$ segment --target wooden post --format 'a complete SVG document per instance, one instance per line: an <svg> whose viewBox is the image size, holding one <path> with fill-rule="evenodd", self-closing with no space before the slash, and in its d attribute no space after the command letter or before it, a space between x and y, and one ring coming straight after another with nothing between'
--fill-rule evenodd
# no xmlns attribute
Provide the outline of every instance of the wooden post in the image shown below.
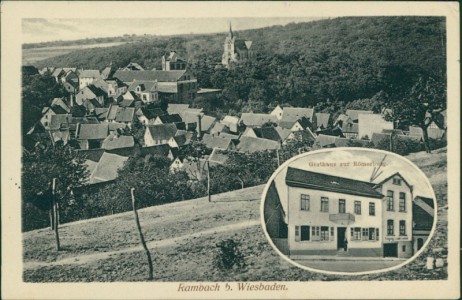
<svg viewBox="0 0 462 300"><path fill-rule="evenodd" d="M152 280L153 278L153 268L152 259L144 238L139 220L138 214L136 208L136 202L134 194L134 188L131 188L132 205L136 224L139 234L141 243L145 251L147 257L149 269L149 275L148 280Z"/></svg>
<svg viewBox="0 0 462 300"><path fill-rule="evenodd" d="M53 214L53 203L51 203L51 205L49 209L49 213L50 225L50 229L53 230L54 230ZM53 201L52 199L51 201Z"/></svg>
<svg viewBox="0 0 462 300"><path fill-rule="evenodd" d="M210 191L211 187L210 176L210 169L209 160L205 161L207 162L207 188L208 202L211 202L211 195Z"/></svg>
<svg viewBox="0 0 462 300"><path fill-rule="evenodd" d="M53 218L54 229L56 244L56 251L60 251L60 245L58 223L57 224L58 216L58 208L56 198L56 178L53 178L52 189Z"/></svg>
<svg viewBox="0 0 462 300"><path fill-rule="evenodd" d="M280 150L276 149L277 158L278 168L280 165L280 160L279 151Z"/></svg>

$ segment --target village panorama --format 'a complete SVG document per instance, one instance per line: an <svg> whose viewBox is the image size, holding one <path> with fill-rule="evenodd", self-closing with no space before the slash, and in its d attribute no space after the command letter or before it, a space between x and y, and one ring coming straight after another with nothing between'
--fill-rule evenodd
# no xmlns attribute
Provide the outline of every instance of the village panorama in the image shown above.
<svg viewBox="0 0 462 300"><path fill-rule="evenodd" d="M227 32L166 37L125 35L113 40L123 44L104 48L84 49L23 64L22 71L22 227L24 238L24 281L123 281L146 280L146 257L140 247L140 240L146 253L154 247L154 279L161 277L159 258L167 277L160 280L196 280L195 264L186 263L188 269L168 269L170 259L197 262L203 280L261 280L274 278L264 272L246 273L252 260L264 253L271 253L264 261L272 266L277 257L263 236L258 209L263 187L277 168L297 155L326 148L360 147L387 151L412 158L418 154L444 169L447 125L444 18L381 17L377 18L339 18L237 31L231 23ZM411 192L390 194L371 190L370 183L362 183L376 206L373 210L365 199L363 204L363 219L372 210L385 214L368 227L338 227L327 218L312 228L303 222L285 224L285 233L273 233L278 238L289 238L288 244L295 252L324 251L324 247L299 248L300 241L328 239L332 256L369 255L365 250L355 255L353 245L347 254L344 239L373 240L374 255L408 258L420 250L432 227L435 203L444 205L445 198L438 191L436 199L414 199ZM405 224L399 218L388 224L388 233L408 234L405 240L388 247L382 240L387 231L387 218L384 201L390 207L406 208ZM311 161L312 172L298 172L297 176L317 177L316 167L337 166L334 161ZM352 200L341 209L360 220L361 208ZM387 162L350 160L356 167L386 167ZM413 208L424 219L423 228L412 228ZM298 278L321 280L313 273L297 269ZM109 251L125 262L117 268L111 264ZM447 277L446 269L431 270L431 277ZM444 259L444 238L440 237L435 246ZM87 271L82 272L75 269L80 256ZM40 49L45 45L23 44L23 49ZM208 259L195 257L202 251L213 253ZM325 205L312 197L311 208ZM425 230L424 238L418 240L418 230ZM300 200L294 196L291 205L298 206Z"/></svg>

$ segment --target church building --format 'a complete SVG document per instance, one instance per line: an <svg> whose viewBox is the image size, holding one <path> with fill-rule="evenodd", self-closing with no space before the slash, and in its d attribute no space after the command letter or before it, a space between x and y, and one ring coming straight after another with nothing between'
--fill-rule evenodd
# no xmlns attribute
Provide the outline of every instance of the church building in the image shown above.
<svg viewBox="0 0 462 300"><path fill-rule="evenodd" d="M229 32L225 40L224 45L224 51L222 57L222 65L228 68L234 64L240 61L248 59L254 59L254 53L252 49L251 50L252 45L252 41L242 39L238 39L232 31L231 24L230 25Z"/></svg>

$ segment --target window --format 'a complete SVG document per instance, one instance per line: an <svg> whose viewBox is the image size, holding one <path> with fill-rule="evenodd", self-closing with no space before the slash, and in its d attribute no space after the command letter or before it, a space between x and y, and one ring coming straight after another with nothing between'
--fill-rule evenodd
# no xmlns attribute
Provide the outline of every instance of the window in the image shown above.
<svg viewBox="0 0 462 300"><path fill-rule="evenodd" d="M376 240L376 232L375 228L369 228L369 240Z"/></svg>
<svg viewBox="0 0 462 300"><path fill-rule="evenodd" d="M329 212L329 201L327 197L321 197L321 212Z"/></svg>
<svg viewBox="0 0 462 300"><path fill-rule="evenodd" d="M305 194L301 194L300 198L301 204L301 210L304 211L309 211L310 209L310 196Z"/></svg>
<svg viewBox="0 0 462 300"><path fill-rule="evenodd" d="M367 228L362 228L362 240L368 240L369 238L369 229Z"/></svg>
<svg viewBox="0 0 462 300"><path fill-rule="evenodd" d="M301 241L309 241L310 239L310 230L309 226L301 226Z"/></svg>
<svg viewBox="0 0 462 300"><path fill-rule="evenodd" d="M345 199L339 199L339 213L345 213L346 211L346 206Z"/></svg>
<svg viewBox="0 0 462 300"><path fill-rule="evenodd" d="M329 240L329 227L325 226L322 226L321 228L321 232L320 232L321 234L320 239L321 241L325 241Z"/></svg>
<svg viewBox="0 0 462 300"><path fill-rule="evenodd" d="M299 241L300 239L300 228L299 226L295 226L295 241Z"/></svg>
<svg viewBox="0 0 462 300"><path fill-rule="evenodd" d="M358 215L361 215L361 202L359 201L355 201L354 204L354 213Z"/></svg>
<svg viewBox="0 0 462 300"><path fill-rule="evenodd" d="M361 228L359 227L354 227L356 228L351 228L351 236L352 240L361 240Z"/></svg>
<svg viewBox="0 0 462 300"><path fill-rule="evenodd" d="M400 236L405 236L406 234L406 222L404 220L400 220L399 223L399 228Z"/></svg>
<svg viewBox="0 0 462 300"><path fill-rule="evenodd" d="M405 212L406 210L406 193L402 192L400 192L399 195L399 211L401 212Z"/></svg>
<svg viewBox="0 0 462 300"><path fill-rule="evenodd" d="M380 229L376 228L376 240L379 240L379 230Z"/></svg>
<svg viewBox="0 0 462 300"><path fill-rule="evenodd" d="M387 235L394 235L394 221L392 220L387 220Z"/></svg>
<svg viewBox="0 0 462 300"><path fill-rule="evenodd" d="M331 229L330 234L332 238L334 235L334 227L331 227Z"/></svg>
<svg viewBox="0 0 462 300"><path fill-rule="evenodd" d="M387 210L389 211L393 211L394 209L394 192L389 190L387 192Z"/></svg>
<svg viewBox="0 0 462 300"><path fill-rule="evenodd" d="M396 185L401 185L401 179L397 178L393 178L393 184Z"/></svg>
<svg viewBox="0 0 462 300"><path fill-rule="evenodd" d="M318 226L313 226L311 232L313 242L314 241L319 241L320 239L320 227Z"/></svg>
<svg viewBox="0 0 462 300"><path fill-rule="evenodd" d="M371 216L375 216L375 203L370 202L369 205L369 215Z"/></svg>
<svg viewBox="0 0 462 300"><path fill-rule="evenodd" d="M402 247L402 252L406 252L406 247L404 244Z"/></svg>

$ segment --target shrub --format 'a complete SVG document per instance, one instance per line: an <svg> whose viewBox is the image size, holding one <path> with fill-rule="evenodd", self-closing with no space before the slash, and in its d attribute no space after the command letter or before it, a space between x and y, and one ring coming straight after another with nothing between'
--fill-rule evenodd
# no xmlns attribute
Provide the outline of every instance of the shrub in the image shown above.
<svg viewBox="0 0 462 300"><path fill-rule="evenodd" d="M222 271L226 271L235 268L239 270L243 269L245 266L245 259L240 249L240 243L235 241L232 239L226 239L215 245L219 249L215 255L213 263L214 267Z"/></svg>

